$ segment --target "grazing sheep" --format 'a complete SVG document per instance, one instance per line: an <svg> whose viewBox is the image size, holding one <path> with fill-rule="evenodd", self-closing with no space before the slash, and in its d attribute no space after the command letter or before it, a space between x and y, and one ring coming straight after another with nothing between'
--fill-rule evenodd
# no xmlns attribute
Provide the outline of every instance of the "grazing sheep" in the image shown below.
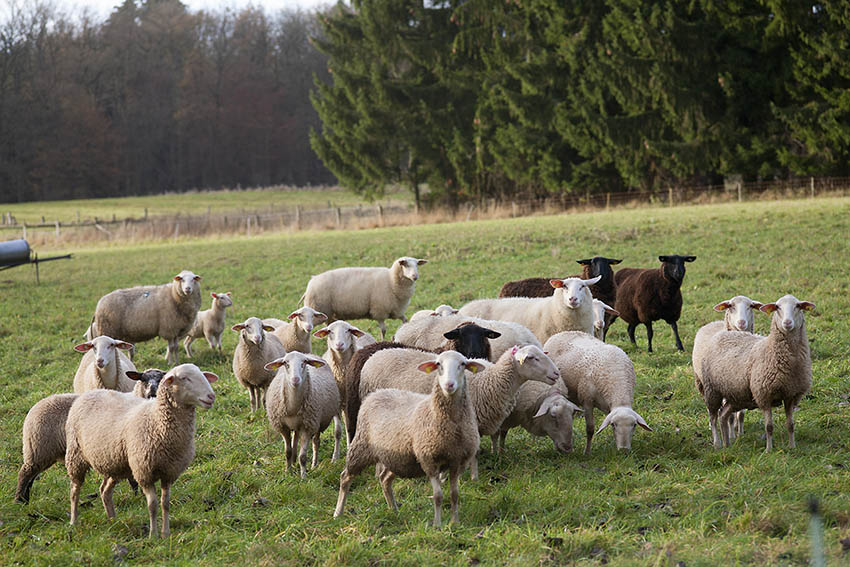
<svg viewBox="0 0 850 567"><path fill-rule="evenodd" d="M553 441L556 450L562 453L570 453L573 447L573 426L574 414L584 411L569 400L567 396L567 389L561 381L552 386L536 381L529 381L521 385L517 393L515 405L509 416L504 420L497 435L492 436L493 447L498 454L504 450L507 433L512 428L521 426L532 435L539 437L549 436Z"/></svg>
<svg viewBox="0 0 850 567"><path fill-rule="evenodd" d="M353 267L330 270L314 276L310 279L304 297L304 305L327 314L330 322L338 320L372 319L378 322L383 341L386 334L385 319L392 318L407 321L404 313L415 290L415 284L419 277L418 266L426 264L427 260L408 257L401 257L396 260L391 267Z"/></svg>
<svg viewBox="0 0 850 567"><path fill-rule="evenodd" d="M24 420L22 437L23 455L23 463L19 471L16 500L25 504L29 503L31 487L36 477L55 463L64 460L66 449L65 423L72 404L80 394L55 394L41 400L32 407ZM133 393L140 398L154 398L160 381L165 372L155 369L150 369L142 373L134 371L126 371L127 376L137 381Z"/></svg>
<svg viewBox="0 0 850 567"><path fill-rule="evenodd" d="M294 351L265 365L267 370L277 372L268 390L266 408L269 424L284 438L287 472L294 462L295 448L300 443L299 460L301 479L306 478L307 445L312 440L312 468L317 467L320 436L331 422L335 421L333 462L339 457L342 428L338 418L340 402L337 384L325 361L315 356Z"/></svg>
<svg viewBox="0 0 850 567"><path fill-rule="evenodd" d="M194 364L183 364L170 370L161 381L156 398L145 401L131 394L97 390L80 395L70 409L66 424L67 447L65 461L70 480L71 526L77 523L79 492L88 470L92 468L104 477L100 487L100 495L108 517L115 517L112 493L117 480L134 477L146 498L150 522L149 537L155 537L157 530L157 500L155 482L161 482L162 538L170 536L169 510L171 485L193 460L195 451L195 407L211 408L216 397L210 385L218 379L218 375L202 371Z"/></svg>
<svg viewBox="0 0 850 567"><path fill-rule="evenodd" d="M416 312L408 321L414 321L421 318L428 317L439 317L457 315L458 310L447 304L443 304L432 310L421 310Z"/></svg>
<svg viewBox="0 0 850 567"><path fill-rule="evenodd" d="M619 312L600 300L594 298L592 302L593 320L593 335L597 338L604 341L609 323L606 323L611 316L611 321L619 315Z"/></svg>
<svg viewBox="0 0 850 567"><path fill-rule="evenodd" d="M451 503L451 522L458 522L459 493L458 478L479 450L478 426L471 399L467 392L465 370L475 372L483 368L481 363L469 360L457 352L446 351L433 360L420 364L417 369L427 373L438 371L429 395L394 389L384 389L371 394L363 403L360 418L361 424L348 450L345 467L340 477L340 490L334 517L342 513L352 480L366 467L377 463L379 477L387 504L392 509L397 509L392 486L395 477L409 478L426 475L433 487L434 526L439 527L441 522L442 489L440 481L441 471L449 472ZM398 367L398 371L405 372L408 368Z"/></svg>
<svg viewBox="0 0 850 567"><path fill-rule="evenodd" d="M714 306L714 311L724 312L724 319L720 321L713 321L700 328L695 337L692 355L695 385L702 396L703 390L701 380L701 368L702 360L706 354L710 338L723 329L729 331L733 330L754 333L754 311L759 309L764 305L741 294ZM739 435L743 433L743 423L745 410L734 413L734 427L733 432ZM720 438L716 427L713 431L713 442L716 447L720 447Z"/></svg>
<svg viewBox="0 0 850 567"><path fill-rule="evenodd" d="M617 449L630 449L635 426L639 425L648 431L652 431L643 418L632 409L634 388L636 381L634 367L630 359L622 349L580 332L565 332L554 335L545 343L544 348L557 366L567 387L569 399L581 407L584 412L587 436L585 454L589 454L594 433L594 407L608 413L596 435L610 425L613 431Z"/></svg>
<svg viewBox="0 0 850 567"><path fill-rule="evenodd" d="M132 344L106 336L97 336L93 340L74 346L75 351L84 353L74 377L73 387L76 394L99 388L117 390L124 392L133 391L134 383L124 374L129 370L136 371L135 367L131 360L119 350L133 349Z"/></svg>
<svg viewBox="0 0 850 567"><path fill-rule="evenodd" d="M766 337L739 331L721 330L708 339L700 364L699 374L702 386L702 393L709 413L715 447L718 447L716 432L718 420L720 424L722 445L728 446L730 442L728 417L730 413L744 409L760 409L764 413L767 451L773 448L773 428L772 409L774 405L784 404L790 449L795 447L793 411L810 388L812 380L810 348L806 333L804 311L812 311L816 305L807 301L800 301L792 295L785 295L774 303L765 304L759 310L772 314L770 332Z"/></svg>
<svg viewBox="0 0 850 567"><path fill-rule="evenodd" d="M308 307L302 307L288 315L289 322L273 318L262 319L263 324L274 327L273 333L280 341L287 352L297 351L307 354L312 354L311 338L314 327L328 320L326 315Z"/></svg>
<svg viewBox="0 0 850 567"><path fill-rule="evenodd" d="M185 269L174 277L171 283L154 286L141 286L113 291L101 298L97 304L91 330L93 336L104 335L135 343L161 337L168 342L167 357L168 364L177 364L179 355L178 342L181 337L187 334L192 327L201 304L200 283L201 277Z"/></svg>
<svg viewBox="0 0 850 567"><path fill-rule="evenodd" d="M490 337L489 345L491 356L480 356L473 354L465 355L471 358L485 358L492 361L497 360L506 351L515 346L533 345L541 347L542 345L531 331L520 324L506 321L487 320L479 318L459 315L444 315L446 316L422 318L403 324L397 331L394 337L394 341L413 347L436 351L445 345L443 340L444 334L456 328L465 323L472 323L500 334L498 337Z"/></svg>
<svg viewBox="0 0 850 567"><path fill-rule="evenodd" d="M275 329L268 325L264 325L258 317L249 317L244 323L233 325L232 330L239 332L240 336L234 353L232 366L234 374L238 382L248 390L252 413L258 411L265 403L266 390L276 374L266 369L264 365L287 354L278 337L269 333Z"/></svg>
<svg viewBox="0 0 850 567"><path fill-rule="evenodd" d="M592 334L593 324L592 297L588 287L600 281L601 275L588 280L578 278L554 279L549 282L555 289L553 296L544 298L509 298L476 300L466 304L460 310L460 314L465 316L510 321L522 324L533 332L540 342L544 342L551 336L561 331L577 330Z"/></svg>
<svg viewBox="0 0 850 567"><path fill-rule="evenodd" d="M225 326L225 309L233 305L230 292L218 293L212 292L211 296L213 301L210 309L198 312L194 323L184 341L184 348L188 357L192 357L191 345L194 340L201 337L205 337L211 349L217 350L222 353L221 339Z"/></svg>
<svg viewBox="0 0 850 567"><path fill-rule="evenodd" d="M638 324L643 323L647 328L648 352L652 353L653 321L662 319L670 325L674 334L677 350L684 351L678 330L677 322L681 314L682 302L681 285L685 276L685 262L694 262L695 256L668 255L658 257L662 264L658 269L623 268L616 272L614 277L617 287L617 294L615 306L621 317L628 325L628 334L632 343L636 345L634 333Z"/></svg>

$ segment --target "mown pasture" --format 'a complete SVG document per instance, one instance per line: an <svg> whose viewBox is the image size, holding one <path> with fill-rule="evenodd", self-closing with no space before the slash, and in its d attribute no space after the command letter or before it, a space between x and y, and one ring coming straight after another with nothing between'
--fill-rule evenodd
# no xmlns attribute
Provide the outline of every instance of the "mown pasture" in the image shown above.
<svg viewBox="0 0 850 567"><path fill-rule="evenodd" d="M115 564L404 565L806 565L810 556L806 498L817 495L823 510L827 559L833 565L848 562L840 542L850 537L850 291L844 262L850 255L850 199L819 199L633 210L345 232L312 232L75 250L75 259L45 266L40 287L27 267L0 273L0 488L0 564ZM668 325L656 323L655 354L645 353L645 331L637 330L639 349L629 345L623 321L614 324L608 339L630 353L638 374L635 407L655 430L636 432L631 454L617 453L608 430L595 439L593 455L557 455L550 441L511 431L503 458L489 454L489 440L482 440L481 481L461 480L461 523L433 530L429 483L423 480L396 481L400 512L387 510L375 477L365 473L355 482L344 517L332 519L343 462L330 463L332 437L324 433L320 465L303 482L295 472L285 473L281 441L268 435L264 415L250 416L247 393L234 381L229 360L212 354L203 341L195 342L195 363L220 375L215 407L199 414L196 460L172 488L171 540L147 540L145 500L122 483L116 490L117 521L108 522L96 495L99 478L89 474L79 526L68 527L68 480L61 465L50 469L35 483L29 507L12 501L21 454L21 425L29 407L47 394L68 391L80 356L71 349L86 329L97 299L114 288L167 281L184 267L202 275L206 309L209 291L233 291L235 306L227 313L230 324L252 315L286 315L295 307L311 274L342 265L387 265L400 254L428 258L408 313L445 302L458 305L475 298L495 296L502 282L520 277L579 273L574 260L598 254L624 258L623 266L656 267L658 254L695 254L698 260L688 266L680 331L689 353L676 353ZM776 412L776 451L765 455L761 417L749 412L746 433L729 450L712 449L706 410L694 387L689 352L698 326L719 317L710 306L739 293L767 303L789 292L818 306L807 322L814 360L814 385L797 414L797 449L788 451L783 412ZM136 363L140 368L164 365L162 341L141 344ZM576 421L575 446L584 446L584 421ZM225 331L225 351L233 351L237 333ZM756 332L767 333L768 316L757 315ZM375 323L362 322L368 331L377 332Z"/></svg>

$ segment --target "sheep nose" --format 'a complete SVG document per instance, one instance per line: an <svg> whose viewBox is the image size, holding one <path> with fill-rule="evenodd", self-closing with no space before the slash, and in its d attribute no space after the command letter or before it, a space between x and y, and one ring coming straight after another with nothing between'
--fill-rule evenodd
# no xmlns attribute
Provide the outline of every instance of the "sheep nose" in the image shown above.
<svg viewBox="0 0 850 567"><path fill-rule="evenodd" d="M747 325L746 321L742 320L739 320L737 323L737 328L738 326L739 330L744 331L747 329Z"/></svg>
<svg viewBox="0 0 850 567"><path fill-rule="evenodd" d="M339 342L334 345L334 350L339 351L343 351L345 346L343 343Z"/></svg>
<svg viewBox="0 0 850 567"><path fill-rule="evenodd" d="M103 368L105 365L105 361L103 358L99 358L96 360L96 364L99 368Z"/></svg>
<svg viewBox="0 0 850 567"><path fill-rule="evenodd" d="M261 342L262 338L262 336L258 334L259 335L255 335L253 340L254 340L255 343L257 343Z"/></svg>
<svg viewBox="0 0 850 567"><path fill-rule="evenodd" d="M783 327L787 330L791 330L793 327L793 321L790 319L787 319L783 320Z"/></svg>
<svg viewBox="0 0 850 567"><path fill-rule="evenodd" d="M305 331L308 333L312 332L313 328L313 325L311 324L306 324L305 327Z"/></svg>
<svg viewBox="0 0 850 567"><path fill-rule="evenodd" d="M577 306L578 304L578 298L574 297L569 297L568 300L569 305L572 306Z"/></svg>

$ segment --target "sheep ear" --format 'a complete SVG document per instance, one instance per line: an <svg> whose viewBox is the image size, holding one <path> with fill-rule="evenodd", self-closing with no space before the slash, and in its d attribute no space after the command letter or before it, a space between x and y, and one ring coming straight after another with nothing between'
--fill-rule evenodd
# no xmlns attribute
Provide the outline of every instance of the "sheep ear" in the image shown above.
<svg viewBox="0 0 850 567"><path fill-rule="evenodd" d="M291 320L299 316L299 313L297 312L292 312L287 318Z"/></svg>
<svg viewBox="0 0 850 567"><path fill-rule="evenodd" d="M427 374L432 372L438 369L440 367L436 361L429 361L418 365L417 369Z"/></svg>
<svg viewBox="0 0 850 567"><path fill-rule="evenodd" d="M264 365L264 368L269 371L273 371L278 369L283 365L284 359L282 358L278 358Z"/></svg>
<svg viewBox="0 0 850 567"><path fill-rule="evenodd" d="M798 303L798 305L802 310L807 311L811 311L815 309L815 304L811 302L807 301L803 301Z"/></svg>
<svg viewBox="0 0 850 567"><path fill-rule="evenodd" d="M315 312L314 314L314 318L319 321L326 321L328 320L328 316L326 314L319 312Z"/></svg>
<svg viewBox="0 0 850 567"><path fill-rule="evenodd" d="M512 353L515 359L522 365L529 356L528 351L519 352L519 348L518 350L515 346L513 351L512 349Z"/></svg>
<svg viewBox="0 0 850 567"><path fill-rule="evenodd" d="M558 289L556 288L561 288L565 285L564 284L563 280L557 279L553 279L549 281L549 282L552 287Z"/></svg>
<svg viewBox="0 0 850 567"><path fill-rule="evenodd" d="M325 329L321 329L317 331L313 334L314 337L321 338L325 338L330 332L326 327Z"/></svg>
<svg viewBox="0 0 850 567"><path fill-rule="evenodd" d="M683 258L685 262L692 262L696 260L696 256L687 256Z"/></svg>
<svg viewBox="0 0 850 567"><path fill-rule="evenodd" d="M488 329L487 328L485 335L486 338L491 339L495 339L500 337L502 333Z"/></svg>
<svg viewBox="0 0 850 567"><path fill-rule="evenodd" d="M595 434L597 435L607 427L611 422L611 413L609 413L603 421L603 422L598 430L597 430Z"/></svg>
<svg viewBox="0 0 850 567"><path fill-rule="evenodd" d="M622 261L622 259L607 259L609 264L612 265L620 264Z"/></svg>
<svg viewBox="0 0 850 567"><path fill-rule="evenodd" d="M126 370L125 375L132 380L137 381L142 379L143 374L136 371L127 371Z"/></svg>
<svg viewBox="0 0 850 567"><path fill-rule="evenodd" d="M215 292L211 292L210 295L213 299L217 299L218 297L218 296Z"/></svg>
<svg viewBox="0 0 850 567"><path fill-rule="evenodd" d="M443 336L447 339L453 340L458 338L460 333L458 329L453 329L443 334Z"/></svg>
<svg viewBox="0 0 850 567"><path fill-rule="evenodd" d="M232 326L232 330L238 332L246 328L246 325L243 323L239 323L241 324L236 324Z"/></svg>
<svg viewBox="0 0 850 567"><path fill-rule="evenodd" d="M613 315L619 316L620 314L617 310L611 307L603 302L600 301L606 313Z"/></svg>
<svg viewBox="0 0 850 567"><path fill-rule="evenodd" d="M485 369L484 365L474 361L469 361L465 364L465 368L474 374Z"/></svg>
<svg viewBox="0 0 850 567"><path fill-rule="evenodd" d="M635 412L634 414L638 425L648 431L654 431L648 425L644 419L640 415Z"/></svg>
<svg viewBox="0 0 850 567"><path fill-rule="evenodd" d="M225 293L226 296L231 297L232 293L231 295L231 291L230 293L229 291Z"/></svg>
<svg viewBox="0 0 850 567"><path fill-rule="evenodd" d="M761 302L753 301L751 304L751 309L756 310L760 310L763 305Z"/></svg>
<svg viewBox="0 0 850 567"><path fill-rule="evenodd" d="M438 315L440 314L435 311L431 311L430 316L440 316Z"/></svg>
<svg viewBox="0 0 850 567"><path fill-rule="evenodd" d="M134 346L133 344L123 341L115 341L114 346L117 348L124 350L128 350L133 348Z"/></svg>
<svg viewBox="0 0 850 567"><path fill-rule="evenodd" d="M275 327L274 327L270 325L262 325L262 329L267 332L271 332L275 331Z"/></svg>
<svg viewBox="0 0 850 567"><path fill-rule="evenodd" d="M311 358L307 358L305 363L315 368L321 368L321 367L326 365L326 362L322 359L317 358L319 357L315 357Z"/></svg>
<svg viewBox="0 0 850 567"><path fill-rule="evenodd" d="M356 328L352 328L350 331L354 336L359 338L364 336L365 334L364 332Z"/></svg>
<svg viewBox="0 0 850 567"><path fill-rule="evenodd" d="M202 372L204 376L208 381L211 384L217 381L220 378L214 373L206 371Z"/></svg>
<svg viewBox="0 0 850 567"><path fill-rule="evenodd" d="M669 260L669 256L658 256L659 261L664 262L668 262Z"/></svg>
<svg viewBox="0 0 850 567"><path fill-rule="evenodd" d="M182 281L182 277L178 275L176 276L174 276L173 280L178 281Z"/></svg>
<svg viewBox="0 0 850 567"><path fill-rule="evenodd" d="M514 356L515 356L519 349L519 347L518 345L514 345L511 350L511 355Z"/></svg>
<svg viewBox="0 0 850 567"><path fill-rule="evenodd" d="M160 389L165 388L166 388L173 383L174 378L174 374L172 372L168 372L163 378L160 382Z"/></svg>
<svg viewBox="0 0 850 567"><path fill-rule="evenodd" d="M774 303L768 303L770 304L765 304L760 307L759 310L765 313L771 314L772 313L778 309L778 305Z"/></svg>
<svg viewBox="0 0 850 567"><path fill-rule="evenodd" d="M417 265L423 265L427 263L428 261L424 259L418 259L417 261Z"/></svg>
<svg viewBox="0 0 850 567"><path fill-rule="evenodd" d="M546 398L541 404L538 410L532 419L542 416L548 413L552 407L555 400L558 396L553 395Z"/></svg>
<svg viewBox="0 0 850 567"><path fill-rule="evenodd" d="M584 283L589 286L594 285L599 282L602 278L602 276L600 275L593 278L585 280L583 280Z"/></svg>
<svg viewBox="0 0 850 567"><path fill-rule="evenodd" d="M576 262L581 265L590 265L592 261L592 259L583 259L581 260L577 260Z"/></svg>
<svg viewBox="0 0 850 567"><path fill-rule="evenodd" d="M731 303L727 301L722 301L724 302L719 303L712 308L716 311L721 312L731 307Z"/></svg>
<svg viewBox="0 0 850 567"><path fill-rule="evenodd" d="M568 407L572 410L573 414L574 415L578 413L584 413L584 409L574 404L568 400L567 401Z"/></svg>
<svg viewBox="0 0 850 567"><path fill-rule="evenodd" d="M86 352L92 349L94 345L90 342L85 342L87 343L82 343L74 346L74 349L79 352Z"/></svg>

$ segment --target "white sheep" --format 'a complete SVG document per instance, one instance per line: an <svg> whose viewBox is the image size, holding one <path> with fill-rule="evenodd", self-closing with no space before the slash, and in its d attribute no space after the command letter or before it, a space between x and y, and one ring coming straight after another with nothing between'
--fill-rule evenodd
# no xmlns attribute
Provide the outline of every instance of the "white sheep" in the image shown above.
<svg viewBox="0 0 850 567"><path fill-rule="evenodd" d="M603 342L585 333L572 331L555 334L544 345L544 349L556 364L567 387L569 399L583 408L586 424L586 441L585 454L589 454L594 433L594 406L607 414L596 435L610 425L613 431L617 449L630 449L633 435L636 426L652 431L643 418L632 409L636 378L633 363L621 348Z"/></svg>
<svg viewBox="0 0 850 567"><path fill-rule="evenodd" d="M105 335L130 342L135 343L161 337L168 342L167 357L168 364L177 364L179 355L178 340L187 334L192 327L201 304L200 285L201 277L185 269L174 277L172 282L156 286L141 286L113 291L101 298L98 302L90 331L92 336Z"/></svg>
<svg viewBox="0 0 850 567"><path fill-rule="evenodd" d="M270 333L275 329L268 325L264 325L258 317L250 317L242 323L233 326L232 330L239 332L240 336L234 353L232 365L234 375L239 383L248 390L252 413L258 411L265 403L266 390L276 374L266 369L265 365L270 362L286 355L286 351L278 338Z"/></svg>
<svg viewBox="0 0 850 567"><path fill-rule="evenodd" d="M497 360L505 352L516 346L534 345L541 348L541 343L529 329L520 324L506 321L487 320L475 317L468 317L458 314L435 317L424 317L415 321L411 320L399 327L394 337L394 341L414 347L430 350L435 350L441 347L445 342L444 333L451 331L463 323L470 322L499 333L499 337L490 340L490 346L493 360Z"/></svg>
<svg viewBox="0 0 850 567"><path fill-rule="evenodd" d="M79 352L85 353L81 360L74 377L73 388L75 393L80 393L99 388L110 389L125 392L133 390L135 383L125 375L127 371L135 371L136 368L130 359L119 350L129 350L133 348L132 344L106 336L99 336L90 341L76 345L74 349Z"/></svg>
<svg viewBox="0 0 850 567"><path fill-rule="evenodd" d="M433 310L421 310L414 313L408 321L415 321L415 320L427 317L439 317L457 315L459 311L451 306L446 304L442 304Z"/></svg>
<svg viewBox="0 0 850 567"><path fill-rule="evenodd" d="M558 332L575 330L593 334L593 320L592 297L589 287L600 280L601 276L586 280L578 278L554 279L549 282L556 289L551 297L539 298L504 298L475 300L461 307L460 315L515 322L523 325L532 331L541 343Z"/></svg>
<svg viewBox="0 0 850 567"><path fill-rule="evenodd" d="M382 340L386 337L386 319L391 318L406 322L405 311L415 290L415 284L419 277L418 266L426 264L427 260L408 257L400 257L389 267L352 267L330 270L314 276L309 281L304 297L304 305L326 314L330 323L337 320L372 319L378 322Z"/></svg>
<svg viewBox="0 0 850 567"><path fill-rule="evenodd" d="M602 301L594 298L592 301L593 321L593 335L597 338L604 341L605 336L606 314L607 314L617 317L620 313Z"/></svg>
<svg viewBox="0 0 850 567"><path fill-rule="evenodd" d="M192 357L191 345L194 340L202 337L206 338L210 348L222 353L221 337L225 328L225 309L233 305L231 292L221 293L211 292L212 304L210 309L198 312L194 323L184 341L184 348L188 357Z"/></svg>
<svg viewBox="0 0 850 567"><path fill-rule="evenodd" d="M467 389L465 370L476 372L482 368L481 363L469 360L455 351L446 351L433 360L419 364L418 369L423 372L438 371L429 395L394 389L384 389L373 393L364 402L360 412L361 423L347 453L346 466L340 477L340 489L334 517L342 513L352 480L366 467L376 463L385 499L390 509L398 509L391 486L395 477L409 478L425 475L430 479L433 491L434 526L441 526L442 487L440 481L441 471L449 471L452 521L458 522L459 496L458 479L478 450L480 441L475 413Z"/></svg>
<svg viewBox="0 0 850 567"><path fill-rule="evenodd" d="M195 407L209 409L214 403L215 395L210 385L219 378L214 374L202 371L194 364L183 364L170 370L162 380L155 399L143 400L131 394L104 390L95 390L81 395L72 405L66 423L67 448L64 462L70 478L71 525L77 524L79 493L88 469L92 468L104 477L99 492L108 517L115 517L112 493L117 480L133 477L137 482L146 498L150 522L150 538L157 534L157 505L156 482L161 482L162 538L170 536L169 510L171 485L193 460L195 451Z"/></svg>
<svg viewBox="0 0 850 567"><path fill-rule="evenodd" d="M560 380L553 387L537 381L530 381L523 384L517 392L515 405L509 416L503 421L498 434L492 437L493 445L498 454L503 451L507 434L511 428L521 426L532 435L539 437L549 436L552 440L556 450L562 453L570 453L573 447L573 422L575 414L584 412L567 398L567 387Z"/></svg>
<svg viewBox="0 0 850 567"><path fill-rule="evenodd" d="M719 331L705 343L705 353L701 359L699 373L702 385L702 393L709 413L713 434L720 423L722 445L728 446L730 441L728 416L732 412L745 409L760 409L765 414L766 452L773 448L773 429L772 406L784 403L790 449L795 447L793 411L810 388L812 380L810 348L806 333L804 312L813 310L816 305L807 301L800 301L792 295L785 295L774 303L765 304L759 310L772 314L770 332L766 337L739 331Z"/></svg>
<svg viewBox="0 0 850 567"><path fill-rule="evenodd" d="M297 351L307 354L313 353L311 339L314 327L326 321L328 316L309 307L302 307L288 315L289 322L274 318L267 318L262 320L264 325L274 326L273 334L278 337L287 352Z"/></svg>
<svg viewBox="0 0 850 567"><path fill-rule="evenodd" d="M314 337L327 340L327 350L322 356L330 368L339 387L341 404L344 404L345 394L344 376L345 370L355 352L368 345L377 343L375 338L368 333L359 329L345 321L335 321L325 328L315 332Z"/></svg>
<svg viewBox="0 0 850 567"><path fill-rule="evenodd" d="M306 478L307 445L312 439L312 468L317 467L320 435L327 428L331 421L335 421L333 462L339 457L342 426L338 419L340 404L337 385L325 361L315 356L294 351L265 365L267 370L278 372L267 390L266 409L269 423L284 439L287 472L294 461L296 447L300 444L299 459L301 478Z"/></svg>

